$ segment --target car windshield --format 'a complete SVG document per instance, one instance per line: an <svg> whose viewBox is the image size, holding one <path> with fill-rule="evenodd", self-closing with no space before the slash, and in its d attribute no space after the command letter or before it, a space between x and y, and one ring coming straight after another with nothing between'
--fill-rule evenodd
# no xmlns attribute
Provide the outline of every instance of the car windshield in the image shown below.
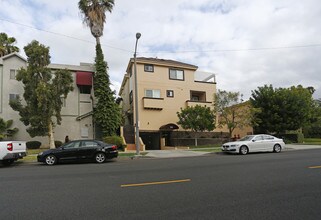
<svg viewBox="0 0 321 220"><path fill-rule="evenodd" d="M248 135L244 137L239 140L240 141L247 141L251 140L254 136L255 135Z"/></svg>

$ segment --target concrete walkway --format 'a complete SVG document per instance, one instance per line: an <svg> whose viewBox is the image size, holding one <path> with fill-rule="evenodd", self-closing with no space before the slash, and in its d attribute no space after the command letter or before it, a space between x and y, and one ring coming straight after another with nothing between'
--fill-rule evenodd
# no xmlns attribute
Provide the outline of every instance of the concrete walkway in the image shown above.
<svg viewBox="0 0 321 220"><path fill-rule="evenodd" d="M149 150L151 151L146 151L148 152L146 156L148 157L161 158L167 158L184 157L188 157L199 156L204 155L210 153L208 152L200 152L185 150Z"/></svg>
<svg viewBox="0 0 321 220"><path fill-rule="evenodd" d="M178 149L180 150L152 150L146 151L147 153L146 157L161 158L168 158L187 157L200 156L211 153L209 152L200 152L188 150L184 150ZM284 151L291 150L297 150L316 149L321 149L321 145L308 145L290 144L286 144Z"/></svg>

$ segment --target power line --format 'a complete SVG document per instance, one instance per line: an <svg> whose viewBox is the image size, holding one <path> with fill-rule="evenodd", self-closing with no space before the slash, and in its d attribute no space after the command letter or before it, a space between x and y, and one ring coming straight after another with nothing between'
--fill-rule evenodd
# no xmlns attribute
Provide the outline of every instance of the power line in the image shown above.
<svg viewBox="0 0 321 220"><path fill-rule="evenodd" d="M155 53L159 53L163 54L168 53L213 53L226 52L230 52L257 51L272 50L291 49L307 48L312 47L321 47L321 44L310 44L308 45L299 45L289 46L271 47L254 48L240 49L222 49L204 50L196 50L178 51L168 51L150 52L140 52L143 53L148 54Z"/></svg>
<svg viewBox="0 0 321 220"><path fill-rule="evenodd" d="M296 49L314 47L321 47L321 43L315 43L317 44L298 45L290 46L268 47L254 48L232 49L223 49L201 50L197 50L175 51L155 51L151 52L147 51L143 52L138 52L141 54L168 54L189 53L209 53L230 52L236 52L257 51L275 50L290 49ZM6 19L0 18L1 21L3 21L14 24L22 26L40 31L60 36L66 37L72 39L89 43L95 44L95 42L79 38L64 34L46 30L38 28L28 25L12 21ZM128 53L133 53L133 51L127 50L125 49L112 46L111 45L101 44L103 46Z"/></svg>
<svg viewBox="0 0 321 220"><path fill-rule="evenodd" d="M2 18L0 18L1 21L3 21L14 24L26 27L32 29L33 29L44 32L52 34L59 36L61 36L76 40L81 41L88 43L95 44L95 42L83 39L68 35L51 31L46 30L42 29L32 26L16 22L7 20ZM100 45L117 50L121 50L121 51L133 53L132 51L120 48L115 47L110 45L102 44Z"/></svg>

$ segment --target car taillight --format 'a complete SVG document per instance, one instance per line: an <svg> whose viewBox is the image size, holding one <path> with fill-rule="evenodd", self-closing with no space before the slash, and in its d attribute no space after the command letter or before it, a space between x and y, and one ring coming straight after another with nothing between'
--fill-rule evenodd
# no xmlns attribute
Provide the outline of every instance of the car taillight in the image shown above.
<svg viewBox="0 0 321 220"><path fill-rule="evenodd" d="M8 143L7 145L7 149L10 151L14 150L13 149L13 144L12 143Z"/></svg>
<svg viewBox="0 0 321 220"><path fill-rule="evenodd" d="M115 145L114 144L111 148L113 149L111 150L117 150L117 146Z"/></svg>

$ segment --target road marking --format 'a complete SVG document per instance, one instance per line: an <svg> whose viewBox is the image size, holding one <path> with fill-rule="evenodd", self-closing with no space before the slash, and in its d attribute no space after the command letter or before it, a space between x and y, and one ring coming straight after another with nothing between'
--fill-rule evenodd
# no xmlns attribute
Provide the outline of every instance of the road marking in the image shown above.
<svg viewBox="0 0 321 220"><path fill-rule="evenodd" d="M153 185L168 184L176 183L189 182L192 180L190 179L183 179L181 180L172 180L168 181L152 182L141 183L133 184L124 184L120 186L122 187L131 187L144 186Z"/></svg>
<svg viewBox="0 0 321 220"><path fill-rule="evenodd" d="M321 168L321 166L312 166L310 167L307 168L314 169Z"/></svg>

